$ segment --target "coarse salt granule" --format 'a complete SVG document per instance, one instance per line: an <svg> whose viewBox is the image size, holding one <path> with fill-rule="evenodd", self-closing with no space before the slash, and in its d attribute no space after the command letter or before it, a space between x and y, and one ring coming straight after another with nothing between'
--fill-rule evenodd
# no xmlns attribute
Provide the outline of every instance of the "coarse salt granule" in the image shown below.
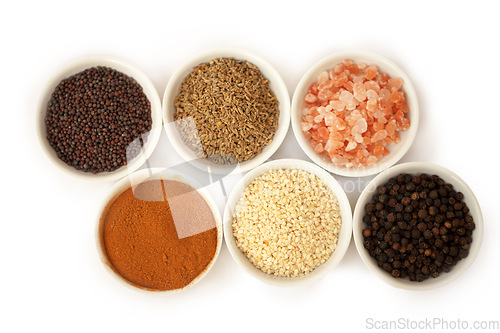
<svg viewBox="0 0 500 333"><path fill-rule="evenodd" d="M325 157L335 165L349 168L367 166L372 165L390 153L389 147L400 142L400 133L410 129L410 110L406 100L406 95L403 89L403 79L399 77L393 78L386 73L379 72L378 67L373 65L369 66L364 63L354 63L351 59L346 59L331 70L322 72L318 75L317 80L310 85L304 99L301 127L304 136L309 142L315 153Z"/></svg>
<svg viewBox="0 0 500 333"><path fill-rule="evenodd" d="M253 265L267 274L285 277L296 277L309 273L327 260L335 250L341 226L341 216L337 199L332 190L317 176L304 170L288 169L271 170L255 179L244 191L235 208L232 226L237 245Z"/></svg>

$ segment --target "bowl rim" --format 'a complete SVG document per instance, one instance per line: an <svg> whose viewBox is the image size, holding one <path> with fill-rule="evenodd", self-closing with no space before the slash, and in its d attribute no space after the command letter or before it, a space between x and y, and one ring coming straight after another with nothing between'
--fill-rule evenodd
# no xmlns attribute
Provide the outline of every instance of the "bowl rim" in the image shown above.
<svg viewBox="0 0 500 333"><path fill-rule="evenodd" d="M415 139L418 127L420 114L418 99L415 89L410 79L407 75L401 68L391 61L384 57L375 53L361 50L353 50L349 51L337 52L325 57L312 65L304 74L297 85L293 95L291 107L291 122L294 135L300 146L309 158L317 164L328 171L342 176L351 177L363 177L377 174L397 163L407 152L411 147ZM410 128L400 134L400 143L387 146L391 153L383 158L373 165L350 169L345 167L337 166L326 160L326 158L315 153L309 143L302 134L301 123L302 108L304 93L312 82L316 81L317 75L323 71L332 68L345 59L351 59L357 62L362 61L369 65L374 64L383 72L391 71L391 76L398 76L402 78L404 82L402 89L406 92L407 104L410 109ZM397 146L397 151L391 151Z"/></svg>
<svg viewBox="0 0 500 333"><path fill-rule="evenodd" d="M133 172L143 165L152 154L160 138L162 127L161 102L158 93L151 80L140 69L121 59L115 57L103 56L89 56L87 57L79 58L68 63L52 75L46 82L41 90L36 110L36 134L40 145L44 153L55 167L62 172L66 174L81 180L99 182L114 181L122 178ZM142 152L129 163L111 172L104 172L95 174L78 170L67 164L58 158L54 150L47 141L45 120L47 104L56 86L63 80L86 69L98 66L104 66L112 68L132 78L141 86L151 105L152 126Z"/></svg>
<svg viewBox="0 0 500 333"><path fill-rule="evenodd" d="M217 58L233 58L239 60L245 60L255 65L269 81L269 84L279 103L279 110L278 127L272 141L264 147L263 151L252 159L244 162L238 163L239 171L245 172L263 163L272 156L281 145L287 134L290 122L290 97L285 83L278 71L265 59L255 54L244 49L232 47L221 47L205 50L191 57L182 63L173 74L169 80L163 95L162 106L163 125L168 138L177 153L186 161L195 167L203 171L210 170L210 172L217 174L225 174L234 169L234 165L228 166L221 166L196 157L194 153L182 143L172 124L175 107L173 103L177 95L179 86L187 75L192 72L193 68L201 64Z"/></svg>
<svg viewBox="0 0 500 333"><path fill-rule="evenodd" d="M136 171L128 176L121 179L108 191L98 210L94 232L96 250L100 260L106 271L120 284L131 290L146 294L174 294L185 290L197 284L202 278L206 276L215 264L219 256L222 247L223 239L223 235L222 220L220 212L214 199L204 187L200 186L199 182L189 176L179 171L166 168L150 168ZM144 287L134 284L126 279L113 269L112 264L109 262L103 245L102 234L103 223L102 218L103 214L106 210L107 205L119 195L132 186L147 181L156 179L175 180L194 187L207 203L211 210L215 220L217 231L217 246L215 254L210 263L201 274L194 279L187 285L181 288L169 290L158 290Z"/></svg>
<svg viewBox="0 0 500 333"><path fill-rule="evenodd" d="M472 265L476 258L481 246L484 230L484 225L482 213L479 203L472 190L465 182L462 178L450 170L437 164L425 162L406 162L392 167L384 171L378 175L368 184L359 197L354 210L353 219L353 237L357 251L366 267L383 281L388 284L397 288L416 291L419 290L429 290L441 287L453 281L463 274ZM442 178L445 182L452 184L457 191L461 191L465 197L464 202L466 202L474 219L476 227L473 233L473 240L468 256L457 263L449 273L442 273L439 277L426 279L422 282L411 281L407 279L394 278L386 272L379 268L374 259L368 253L364 247L363 242L362 230L364 226L363 220L365 204L372 199L371 198L377 187L391 178L402 173L415 174L426 173L431 175L435 174Z"/></svg>
<svg viewBox="0 0 500 333"><path fill-rule="evenodd" d="M346 194L342 187L334 177L326 171L313 163L304 160L288 158L289 159L280 159L267 162L251 170L242 177L228 196L223 216L224 238L227 246L232 257L243 270L251 276L268 284L276 286L295 286L314 281L320 279L338 265L344 256L350 244L352 235L352 212L350 204ZM243 192L252 181L257 177L271 170L277 169L299 169L314 174L324 181L336 196L341 214L341 218L342 224L337 243L337 247L327 261L317 267L311 272L305 275L298 277L281 277L268 274L255 267L239 249L236 244L232 228L233 212L236 205L239 201Z"/></svg>

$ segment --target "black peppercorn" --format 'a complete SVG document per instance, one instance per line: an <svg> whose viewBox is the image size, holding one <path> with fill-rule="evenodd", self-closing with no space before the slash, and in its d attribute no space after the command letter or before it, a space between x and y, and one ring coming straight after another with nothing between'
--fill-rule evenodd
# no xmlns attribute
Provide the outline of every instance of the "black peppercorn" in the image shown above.
<svg viewBox="0 0 500 333"><path fill-rule="evenodd" d="M379 266L396 278L407 278L413 281L419 281L440 276L440 273L450 271L457 262L468 255L472 238L472 231L476 228L473 219L465 202L463 194L454 190L453 186L447 183L437 175L420 174L411 176L407 174L400 174L378 187L372 201L365 206L365 215L362 220L368 226L363 230L364 243L370 254L377 261Z"/></svg>

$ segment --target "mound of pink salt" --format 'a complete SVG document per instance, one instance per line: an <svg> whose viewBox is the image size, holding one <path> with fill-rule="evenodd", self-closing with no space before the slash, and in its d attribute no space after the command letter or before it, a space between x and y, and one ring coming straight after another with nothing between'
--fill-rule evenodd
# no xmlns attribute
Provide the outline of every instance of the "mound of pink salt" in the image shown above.
<svg viewBox="0 0 500 333"><path fill-rule="evenodd" d="M405 95L402 90L403 82L401 78L392 78L387 74L379 72L377 66L360 63L354 63L351 59L347 59L330 70L320 73L317 80L309 88L304 98L304 105L301 128L316 153L325 155L336 165L348 167L359 167L374 164L381 158L390 153L388 146L399 142L399 133L406 130L410 127L409 112Z"/></svg>

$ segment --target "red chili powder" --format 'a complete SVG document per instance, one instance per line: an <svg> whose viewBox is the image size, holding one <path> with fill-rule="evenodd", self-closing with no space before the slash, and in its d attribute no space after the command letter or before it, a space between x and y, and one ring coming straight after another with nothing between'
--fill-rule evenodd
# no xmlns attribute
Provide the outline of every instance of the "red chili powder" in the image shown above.
<svg viewBox="0 0 500 333"><path fill-rule="evenodd" d="M100 219L100 228L101 242L110 267L132 285L146 289L160 291L183 288L205 271L214 258L217 250L218 238L216 223L213 213L203 196L190 186L182 182L171 180L151 180L125 190L109 202Z"/></svg>

